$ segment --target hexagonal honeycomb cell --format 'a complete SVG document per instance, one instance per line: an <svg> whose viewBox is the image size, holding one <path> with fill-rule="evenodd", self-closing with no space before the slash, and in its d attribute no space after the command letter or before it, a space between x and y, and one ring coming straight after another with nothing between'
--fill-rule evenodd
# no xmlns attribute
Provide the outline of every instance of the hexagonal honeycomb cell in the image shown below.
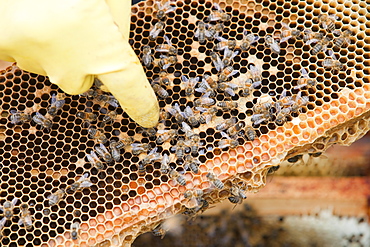
<svg viewBox="0 0 370 247"><path fill-rule="evenodd" d="M108 94L99 89L99 83L83 95L66 95L46 77L22 71L15 65L2 72L0 77L1 105L0 148L1 170L1 206L18 198L13 209L13 217L1 218L2 230L1 245L6 246L113 246L130 245L138 234L155 229L160 232L159 222L181 212L194 218L212 204L231 198L238 203L247 192L256 192L266 184L266 175L284 160L293 159L303 153L320 154L333 144L348 145L365 134L369 128L370 89L369 82L369 23L370 16L363 1L230 1L185 0L171 2L172 9L160 21L156 1L146 1L132 7L130 43L141 60L147 55L155 61L145 67L147 77L156 89L163 117L155 129L143 129L131 120ZM30 229L17 222L28 215L19 206L23 203L27 204L32 218ZM171 56L166 37L178 51ZM113 158L106 157L105 149L118 151ZM236 41L236 46L227 46L226 40ZM79 229L73 234L73 223L79 223ZM51 202L52 195L59 195L55 203ZM177 62L167 66L175 55ZM163 29L155 24L163 21ZM149 46L150 52L144 51L144 46ZM347 30L351 30L349 37L345 36ZM163 162L163 157L168 157L168 162ZM158 6L166 6L164 1ZM96 158L91 151L98 153Z"/></svg>

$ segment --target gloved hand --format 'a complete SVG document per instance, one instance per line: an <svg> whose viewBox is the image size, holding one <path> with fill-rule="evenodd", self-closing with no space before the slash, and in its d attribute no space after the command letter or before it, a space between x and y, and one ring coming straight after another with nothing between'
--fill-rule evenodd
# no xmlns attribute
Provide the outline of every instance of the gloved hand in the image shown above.
<svg viewBox="0 0 370 247"><path fill-rule="evenodd" d="M48 76L51 82L56 84L64 91L69 94L79 94L88 90L92 85L95 75L99 78L120 103L124 111L135 121L144 127L152 127L156 125L159 117L159 106L155 95L148 81L138 58L128 43L131 7L131 0L2 0L0 4L0 24L2 32L0 36L0 59L12 62L17 62L17 66L27 71Z"/></svg>

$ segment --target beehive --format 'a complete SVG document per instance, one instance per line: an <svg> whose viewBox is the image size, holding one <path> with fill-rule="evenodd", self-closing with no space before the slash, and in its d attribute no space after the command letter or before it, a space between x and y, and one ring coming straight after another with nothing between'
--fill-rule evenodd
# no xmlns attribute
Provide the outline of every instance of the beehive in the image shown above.
<svg viewBox="0 0 370 247"><path fill-rule="evenodd" d="M98 128L106 112L99 103L84 96L67 96L64 107L52 120L53 125L50 130L42 129L32 121L16 126L9 121L11 110L45 114L50 106L51 94L61 91L44 77L23 71L14 66L3 72L0 78L1 104L0 150L1 154L1 204L16 197L30 206L31 213L34 218L32 231L18 226L20 202L15 206L13 218L4 225L1 246L116 246L129 245L138 234L152 230L161 220L182 212L189 206L189 200L182 195L186 190L201 189L205 192L204 198L211 204L229 198L231 184L244 180L246 192L256 192L265 185L268 170L282 161L302 153L320 153L333 144L348 145L366 133L369 128L369 62L364 60L369 58L369 15L365 1L309 1L216 1L224 11L232 17L220 35L224 38L242 40L244 29L260 37L257 43L245 52L241 52L233 59L232 67L240 73L234 77L248 75L250 65L262 66L262 85L256 89L251 97L242 97L239 93L230 99L220 91L215 98L218 102L226 100L238 102L238 108L227 111L218 110L215 120L208 125L202 124L192 129L199 134L206 152L195 156L201 162L199 175L189 171L185 171L186 186L181 186L169 176L160 172L160 161L147 165L145 176L138 174L138 167L145 154L138 156L132 154L129 149L122 151L120 161L106 165L104 170L96 170L85 157L97 143L88 136L88 126L76 117L76 113L90 109L100 118L90 126ZM167 70L174 84L166 88L169 94L168 98L158 101L162 109L178 103L182 111L187 106L193 107L200 94L186 98L181 75L192 77L217 74L209 55L218 41L212 40L201 45L194 36L198 21L206 19L214 9L212 1L195 1L188 0L173 2L177 9L165 18L165 29L154 42L149 40L149 30L157 22L155 1L146 1L132 8L132 23L130 43L139 57L143 56L142 47L148 45L154 50L155 45L164 43L164 33L168 36L173 44L179 51L178 62ZM261 98L276 103L285 88L290 96L299 94L294 88L301 76L301 68L307 69L310 76L318 81L317 86L300 90L304 96L309 96L309 103L301 108L301 112L290 115L284 124L278 125L272 120L253 126L258 135L253 142L241 135L238 139L240 146L234 149L219 149L218 144L222 136L215 128L216 124L233 117L248 124L254 112L253 108ZM315 32L323 31L333 39L333 34L322 29L318 21L319 14L335 14L340 18L335 23L335 29L343 31L349 29L355 31L350 43L340 48L328 46L345 66L341 71L329 71L321 66L326 56L322 51L313 57L310 52L312 48L299 39L293 39L281 44L281 54L274 54L265 44L265 36L270 35L280 35L283 21L292 28L309 29ZM116 110L119 114L114 123L104 125L104 133L109 140L116 140L125 135L134 137L136 143L149 143L151 148L158 147L158 153L176 156L171 146L176 146L176 140L157 146L155 137L150 137L119 108L105 106L109 111ZM88 171L93 186L74 193L70 193L56 205L50 207L46 198L52 193L73 183ZM207 172L213 172L226 186L221 190L216 189L206 177ZM71 240L70 225L77 221L81 223L78 240ZM167 129L179 129L179 125L172 116L163 123ZM158 77L159 68L150 67L147 71L148 80ZM170 164L172 168L180 172L184 170L182 160ZM154 53L155 58L159 59L160 53ZM180 131L180 137L186 135Z"/></svg>

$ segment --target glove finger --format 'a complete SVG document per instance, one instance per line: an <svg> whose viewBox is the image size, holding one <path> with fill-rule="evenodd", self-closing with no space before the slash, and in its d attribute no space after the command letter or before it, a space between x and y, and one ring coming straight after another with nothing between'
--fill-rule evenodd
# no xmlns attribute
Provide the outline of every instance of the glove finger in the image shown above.
<svg viewBox="0 0 370 247"><path fill-rule="evenodd" d="M101 74L97 76L120 103L121 106L130 117L140 125L146 128L153 127L157 125L159 117L159 107L156 96L146 77L146 75L138 58L128 43L125 43L127 52L125 61L125 65L123 69L113 73Z"/></svg>

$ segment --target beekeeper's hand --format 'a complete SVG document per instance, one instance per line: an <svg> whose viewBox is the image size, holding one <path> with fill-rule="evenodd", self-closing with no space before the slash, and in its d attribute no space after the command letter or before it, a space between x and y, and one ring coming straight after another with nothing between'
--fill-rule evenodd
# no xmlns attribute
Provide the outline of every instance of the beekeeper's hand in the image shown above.
<svg viewBox="0 0 370 247"><path fill-rule="evenodd" d="M0 59L16 63L21 69L42 75L47 75L52 83L56 84L64 91L69 94L79 94L88 90L92 85L95 76L99 78L120 103L122 107L131 118L144 127L154 127L159 119L159 106L155 95L147 79L140 62L128 42L131 8L131 0L9 0L1 0L0 5L0 25L2 31L0 37Z"/></svg>

